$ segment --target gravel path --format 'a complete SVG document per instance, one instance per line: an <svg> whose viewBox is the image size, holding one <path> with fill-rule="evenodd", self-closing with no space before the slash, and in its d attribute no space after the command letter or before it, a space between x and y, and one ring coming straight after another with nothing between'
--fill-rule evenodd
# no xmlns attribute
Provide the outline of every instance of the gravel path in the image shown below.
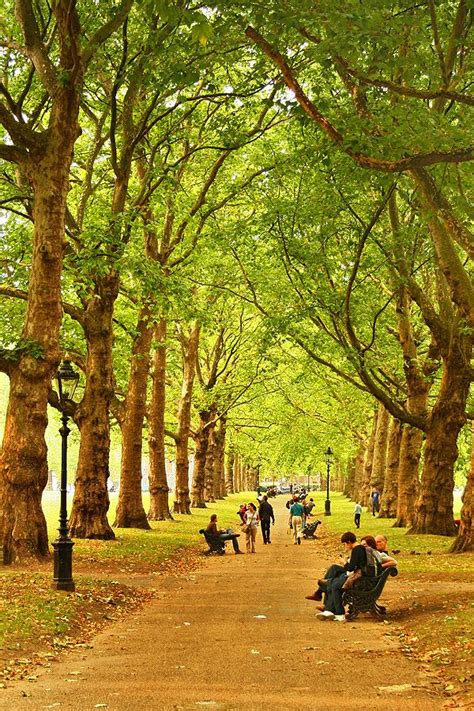
<svg viewBox="0 0 474 711"><path fill-rule="evenodd" d="M277 523L272 532L272 545L263 546L259 531L256 555L235 556L229 543L226 556L209 558L202 569L184 578L158 577L158 596L132 617L112 625L95 638L92 648L71 653L39 675L37 682L20 682L0 691L0 710L49 709L86 711L103 707L113 711L158 711L170 709L294 709L317 710L373 709L430 711L443 708L443 698L436 693L436 678L421 674L415 661L403 655L393 637L386 635L391 626L364 616L352 623L320 622L315 618L315 604L304 599L329 563L320 541L305 541L297 547L286 533L287 513L281 496L275 506Z"/></svg>

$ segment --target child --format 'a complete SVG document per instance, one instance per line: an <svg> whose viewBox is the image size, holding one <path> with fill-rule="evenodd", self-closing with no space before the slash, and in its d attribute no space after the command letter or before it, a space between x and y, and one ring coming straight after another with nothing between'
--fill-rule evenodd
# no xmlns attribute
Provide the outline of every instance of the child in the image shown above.
<svg viewBox="0 0 474 711"><path fill-rule="evenodd" d="M361 528L360 527L360 520L362 511L362 507L360 503L356 503L355 505L354 512L354 521L357 529Z"/></svg>

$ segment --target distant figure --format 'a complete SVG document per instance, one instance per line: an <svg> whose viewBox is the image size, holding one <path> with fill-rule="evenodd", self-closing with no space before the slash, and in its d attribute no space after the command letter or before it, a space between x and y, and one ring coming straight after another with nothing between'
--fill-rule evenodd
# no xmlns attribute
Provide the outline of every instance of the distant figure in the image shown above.
<svg viewBox="0 0 474 711"><path fill-rule="evenodd" d="M311 498L310 497L309 502L306 503L305 510L306 516L310 516L315 505L314 502L313 498Z"/></svg>
<svg viewBox="0 0 474 711"><path fill-rule="evenodd" d="M355 505L354 512L354 522L356 526L357 529L361 528L360 527L360 522L362 510L362 507L360 503L356 503Z"/></svg>
<svg viewBox="0 0 474 711"><path fill-rule="evenodd" d="M268 502L268 498L265 494L260 505L258 513L260 518L263 541L264 545L271 543L270 536L270 525L271 521L275 523L273 508Z"/></svg>
<svg viewBox="0 0 474 711"><path fill-rule="evenodd" d="M300 545L301 543L301 539L302 523L304 512L304 507L300 502L296 500L290 507L290 511L289 526L293 529L294 543Z"/></svg>
<svg viewBox="0 0 474 711"><path fill-rule="evenodd" d="M223 541L231 540L233 545L234 551L237 554L241 554L237 538L238 538L240 534L236 534L230 529L217 529L217 514L211 514L210 521L206 529L207 532L218 537Z"/></svg>
<svg viewBox="0 0 474 711"><path fill-rule="evenodd" d="M380 506L380 493L378 489L374 488L370 495L372 506L372 515L374 516L379 512Z"/></svg>

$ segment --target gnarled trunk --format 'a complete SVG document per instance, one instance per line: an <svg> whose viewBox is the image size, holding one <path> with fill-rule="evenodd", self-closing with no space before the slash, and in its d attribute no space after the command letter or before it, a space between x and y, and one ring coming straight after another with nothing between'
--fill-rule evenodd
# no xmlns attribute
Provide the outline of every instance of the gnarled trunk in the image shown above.
<svg viewBox="0 0 474 711"><path fill-rule="evenodd" d="M395 518L397 511L398 487L398 476L402 430L401 421L391 417L390 422L385 479L384 491L378 518Z"/></svg>
<svg viewBox="0 0 474 711"><path fill-rule="evenodd" d="M150 315L149 308L144 306L140 312L136 330L137 334L133 343L127 392L123 409L123 417L121 421L122 442L120 491L114 526L120 528L131 528L150 529L142 501L142 456L143 424L145 415L150 352L153 328L150 322ZM150 443L150 492L152 477L151 454L152 448ZM150 432L154 418L150 417Z"/></svg>
<svg viewBox="0 0 474 711"><path fill-rule="evenodd" d="M150 505L148 515L148 520L173 520L169 507L169 490L166 469L165 434L166 371L166 346L167 324L165 319L161 319L155 328L155 335L156 345L153 357L152 382L151 398L148 416L149 442L149 479Z"/></svg>
<svg viewBox="0 0 474 711"><path fill-rule="evenodd" d="M178 433L176 443L176 479L174 511L183 514L190 514L189 475L189 462L188 447L190 432L192 397L200 332L200 326L196 323L192 329L184 353L183 376L181 395L178 413Z"/></svg>
<svg viewBox="0 0 474 711"><path fill-rule="evenodd" d="M410 525L413 519L416 500L418 492L419 478L419 464L423 439L423 433L419 430L408 425L403 425L402 430L399 461L398 478L397 519L393 527L406 527Z"/></svg>
<svg viewBox="0 0 474 711"><path fill-rule="evenodd" d="M473 521L474 495L474 422L471 426L472 437L471 440L471 452L470 469L467 476L466 484L462 499L463 504L461 512L461 521L458 534L449 552L457 553L471 551L474 549L473 531L472 527Z"/></svg>
<svg viewBox="0 0 474 711"><path fill-rule="evenodd" d="M41 497L48 478L47 451L45 440L48 395L51 381L59 361L59 333L62 316L60 284L63 260L66 200L69 183L69 173L74 143L78 134L78 97L73 90L67 88L55 99L63 105L53 107L53 116L47 137L47 145L42 155L32 150L34 158L32 165L23 166L34 190L33 215L34 229L31 274L28 292L28 303L22 335L23 346L9 369L10 389L0 461L0 535L2 542L4 563L44 557L49 555L46 523L41 506Z"/></svg>
<svg viewBox="0 0 474 711"><path fill-rule="evenodd" d="M86 377L84 396L75 414L75 420L81 432L81 437L73 503L69 525L71 536L79 538L101 539L105 540L114 539L115 535L107 520L109 501L107 482L109 475L110 431L109 417L110 403L114 393L114 382L112 358L112 346L113 338L112 319L114 306L118 291L118 274L112 273L96 281L94 295L89 301L86 311L84 326L87 344Z"/></svg>
<svg viewBox="0 0 474 711"><path fill-rule="evenodd" d="M455 323L453 325L448 353L443 360L443 370L440 388L436 402L427 420L423 471L418 501L411 532L450 536L456 533L453 521L453 507L454 465L458 456L457 441L460 429L466 422L465 410L470 384L470 372L469 363L472 350L472 342L469 336L460 335Z"/></svg>

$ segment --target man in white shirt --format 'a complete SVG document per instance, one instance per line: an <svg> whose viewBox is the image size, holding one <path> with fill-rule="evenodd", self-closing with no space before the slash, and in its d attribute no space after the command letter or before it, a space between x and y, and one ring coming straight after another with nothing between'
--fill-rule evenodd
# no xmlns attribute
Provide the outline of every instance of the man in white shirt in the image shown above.
<svg viewBox="0 0 474 711"><path fill-rule="evenodd" d="M375 536L375 540L377 548L377 550L381 555L381 565L383 569L391 567L397 567L397 563L396 559L389 555L387 548L388 541L385 536L380 534Z"/></svg>

